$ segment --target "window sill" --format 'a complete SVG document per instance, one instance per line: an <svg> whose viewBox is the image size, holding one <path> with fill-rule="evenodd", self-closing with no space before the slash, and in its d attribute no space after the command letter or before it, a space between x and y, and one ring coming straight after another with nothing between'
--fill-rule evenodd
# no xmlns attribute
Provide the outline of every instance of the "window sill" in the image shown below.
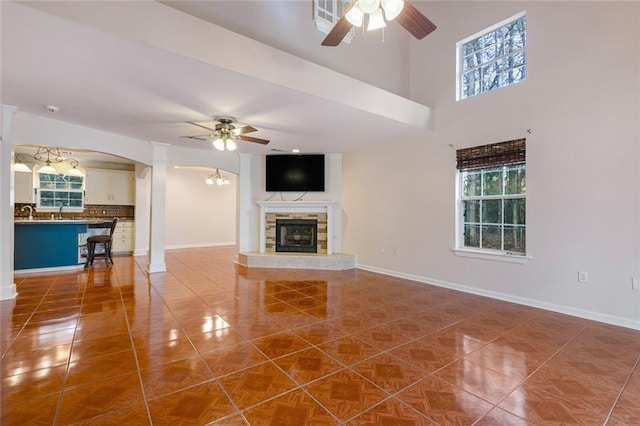
<svg viewBox="0 0 640 426"><path fill-rule="evenodd" d="M485 251L478 250L464 249L452 249L452 250L456 256L473 258L487 260L502 262L512 263L523 264L527 263L532 257L525 255L521 255L501 253L497 253Z"/></svg>
<svg viewBox="0 0 640 426"><path fill-rule="evenodd" d="M57 215L60 211L60 207L36 207L33 211L40 213L54 213ZM71 207L65 206L62 211L62 214L69 213L83 213L85 209L83 208L85 207Z"/></svg>

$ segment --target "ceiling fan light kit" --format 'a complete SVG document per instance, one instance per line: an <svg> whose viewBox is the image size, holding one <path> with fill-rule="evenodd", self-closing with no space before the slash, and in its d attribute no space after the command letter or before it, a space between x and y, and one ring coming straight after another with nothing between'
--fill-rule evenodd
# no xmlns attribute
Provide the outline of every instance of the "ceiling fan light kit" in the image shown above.
<svg viewBox="0 0 640 426"><path fill-rule="evenodd" d="M199 123L187 121L188 123L212 132L206 135L184 136L180 137L205 141L215 138L212 142L214 148L220 151L233 151L237 149L237 145L236 140L257 143L265 145L269 143L269 140L246 136L243 134L258 131L253 127L248 125L239 127L233 125L233 118L223 117L215 119L216 124L213 126L207 126Z"/></svg>
<svg viewBox="0 0 640 426"><path fill-rule="evenodd" d="M346 10L344 15L340 18L322 42L322 46L338 46L353 26L361 28L367 15L367 31L375 30L386 27L386 21L395 20L416 38L420 40L438 28L432 22L406 0L355 0Z"/></svg>
<svg viewBox="0 0 640 426"><path fill-rule="evenodd" d="M368 31L374 30L386 27L386 24L384 19L383 14L381 9L377 9L369 15L369 20L367 28L367 32Z"/></svg>
<svg viewBox="0 0 640 426"><path fill-rule="evenodd" d="M393 20L400 14L404 6L404 2L401 0L381 0L382 9L384 10L385 16L388 21Z"/></svg>

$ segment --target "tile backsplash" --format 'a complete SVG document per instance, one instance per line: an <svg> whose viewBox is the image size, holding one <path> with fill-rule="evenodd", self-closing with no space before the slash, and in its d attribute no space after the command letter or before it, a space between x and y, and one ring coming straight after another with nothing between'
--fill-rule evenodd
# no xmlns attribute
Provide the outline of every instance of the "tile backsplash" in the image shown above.
<svg viewBox="0 0 640 426"><path fill-rule="evenodd" d="M93 205L87 204L84 211L80 213L63 212L63 218L80 219L97 219L117 217L121 219L133 219L135 215L135 206L127 205ZM22 211L22 209L25 205L32 205L34 204L15 203L14 208L14 218L28 218L29 214L28 208ZM37 219L47 219L51 217L51 212L38 213L34 207L33 217Z"/></svg>

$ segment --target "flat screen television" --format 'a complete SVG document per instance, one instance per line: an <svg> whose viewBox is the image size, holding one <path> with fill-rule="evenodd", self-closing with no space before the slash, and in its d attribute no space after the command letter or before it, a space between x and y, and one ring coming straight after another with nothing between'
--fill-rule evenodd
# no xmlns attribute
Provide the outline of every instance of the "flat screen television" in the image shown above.
<svg viewBox="0 0 640 426"><path fill-rule="evenodd" d="M313 192L325 192L325 158L324 154L302 154L296 155L285 154L281 155L266 155L266 192L296 192L300 191Z"/></svg>

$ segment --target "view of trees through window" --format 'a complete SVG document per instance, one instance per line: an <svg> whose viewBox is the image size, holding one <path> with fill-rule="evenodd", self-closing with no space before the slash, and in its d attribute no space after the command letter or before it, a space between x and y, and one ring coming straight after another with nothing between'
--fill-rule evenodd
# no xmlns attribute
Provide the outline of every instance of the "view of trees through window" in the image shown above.
<svg viewBox="0 0 640 426"><path fill-rule="evenodd" d="M463 241L463 247L495 250L519 254L525 254L526 231L525 198L526 189L525 164L519 164L469 171L461 171L461 186Z"/></svg>
<svg viewBox="0 0 640 426"><path fill-rule="evenodd" d="M59 174L38 173L39 183L39 189L37 203L37 208L55 208L61 206L75 208L83 208L84 204L83 193L83 187L84 177L80 176L71 176Z"/></svg>
<svg viewBox="0 0 640 426"><path fill-rule="evenodd" d="M459 100L509 85L524 80L526 76L526 15L522 14L517 19L470 40L458 43L460 65Z"/></svg>

